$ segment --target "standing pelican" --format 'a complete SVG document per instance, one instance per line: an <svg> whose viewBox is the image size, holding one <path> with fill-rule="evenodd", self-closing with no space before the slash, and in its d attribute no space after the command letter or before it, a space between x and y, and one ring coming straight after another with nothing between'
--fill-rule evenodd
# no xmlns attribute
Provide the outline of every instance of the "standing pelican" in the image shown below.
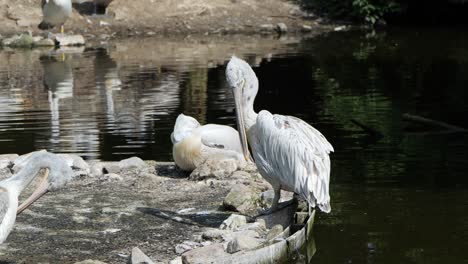
<svg viewBox="0 0 468 264"><path fill-rule="evenodd" d="M73 172L64 159L59 156L46 152L33 152L24 162L24 166L19 172L7 179L0 181L0 244L3 243L11 231L16 219L16 215L20 213L49 190L53 191L58 189L70 180L73 176ZM34 178L38 175L39 171L44 168L48 168L47 172L43 174L43 179L36 189L26 201L18 207L18 197L24 188L29 185Z"/></svg>
<svg viewBox="0 0 468 264"><path fill-rule="evenodd" d="M67 19L71 16L72 10L72 5L71 0L42 0L41 4L43 16L43 21L38 25L39 29L46 30L58 25L62 26L60 31L63 35L64 31L64 24Z"/></svg>
<svg viewBox="0 0 468 264"><path fill-rule="evenodd" d="M281 189L299 194L303 198L313 207L317 204L321 210L328 213L331 209L329 191L330 160L329 153L333 151L333 147L320 132L302 120L292 116L274 115L265 110L256 113L253 108L255 97L258 91L258 80L252 68L244 61L233 56L227 66L226 77L229 85L233 90L236 108L238 129L244 154L247 158L248 153L247 138L250 145L256 165L260 173L272 186L275 194L271 208L264 213L271 213L277 209Z"/></svg>
<svg viewBox="0 0 468 264"><path fill-rule="evenodd" d="M173 157L176 164L182 169L188 171L193 170L209 158L233 158L241 162L244 162L241 145L237 131L231 127L223 125L209 124L201 126L197 120L181 113L176 120L173 133L171 134L171 138L173 145Z"/></svg>

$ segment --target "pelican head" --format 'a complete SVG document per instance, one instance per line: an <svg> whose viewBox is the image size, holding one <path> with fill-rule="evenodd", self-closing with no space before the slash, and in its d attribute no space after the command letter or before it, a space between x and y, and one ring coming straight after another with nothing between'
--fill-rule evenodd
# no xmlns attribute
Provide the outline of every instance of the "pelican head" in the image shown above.
<svg viewBox="0 0 468 264"><path fill-rule="evenodd" d="M50 159L51 163L50 167L42 174L42 178L38 186L28 199L27 199L19 206L17 210L18 215L38 199L48 192L58 190L71 180L74 176L73 170L68 166L67 162L63 158L58 156L51 153L34 153L28 160L35 158L33 155L41 155L41 159Z"/></svg>
<svg viewBox="0 0 468 264"><path fill-rule="evenodd" d="M181 141L186 137L191 134L194 129L199 127L201 125L200 124L195 118L181 114L177 117L174 127L174 130L171 136L172 143L175 144Z"/></svg>
<svg viewBox="0 0 468 264"><path fill-rule="evenodd" d="M226 71L226 78L229 85L233 92L235 101L237 119L237 125L243 152L246 161L249 160L249 153L246 132L246 124L248 128L254 120L250 120L246 123L246 116L251 116L251 113L254 113L253 108L254 99L258 91L258 80L254 72L248 63L234 56L233 55L227 66Z"/></svg>

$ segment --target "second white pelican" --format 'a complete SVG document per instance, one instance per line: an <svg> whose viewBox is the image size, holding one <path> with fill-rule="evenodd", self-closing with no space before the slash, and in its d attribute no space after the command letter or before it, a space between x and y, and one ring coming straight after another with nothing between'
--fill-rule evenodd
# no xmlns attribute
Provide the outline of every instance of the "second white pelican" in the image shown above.
<svg viewBox="0 0 468 264"><path fill-rule="evenodd" d="M44 30L52 28L52 27L60 25L61 27L60 32L64 34L64 24L67 19L71 16L72 12L72 5L71 0L42 0L41 5L43 16L43 21L37 26L41 29Z"/></svg>
<svg viewBox="0 0 468 264"><path fill-rule="evenodd" d="M171 134L171 138L173 145L173 158L178 167L187 171L191 171L210 158L232 158L244 163L241 144L238 133L234 128L223 125L209 124L201 126L197 120L181 113L176 120L173 133Z"/></svg>
<svg viewBox="0 0 468 264"><path fill-rule="evenodd" d="M54 154L46 152L34 152L24 161L22 169L14 175L0 182L0 244L3 243L11 231L16 220L16 215L19 214L48 191L53 191L58 189L68 182L73 176L73 172L64 159ZM18 198L23 189L31 183L31 182L43 168L49 169L43 175L43 179L31 196L18 207Z"/></svg>
<svg viewBox="0 0 468 264"><path fill-rule="evenodd" d="M266 213L274 212L278 207L281 189L298 194L308 202L310 207L317 205L323 211L327 213L331 211L329 191L330 163L329 153L333 151L333 147L320 132L302 120L292 116L274 115L265 110L256 113L253 108L255 97L258 91L258 80L253 70L245 61L233 56L227 66L226 71L227 82L233 91L236 107L238 129L244 154L247 160L248 154L247 138L250 145L256 165L260 173L273 187L275 194L271 208Z"/></svg>

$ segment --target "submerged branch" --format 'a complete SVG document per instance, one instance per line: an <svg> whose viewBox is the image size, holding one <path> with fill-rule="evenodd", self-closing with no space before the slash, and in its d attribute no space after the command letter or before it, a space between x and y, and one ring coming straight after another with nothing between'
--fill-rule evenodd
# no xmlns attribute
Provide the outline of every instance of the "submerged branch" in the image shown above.
<svg viewBox="0 0 468 264"><path fill-rule="evenodd" d="M428 124L430 125L442 127L447 129L451 132L468 132L468 129L463 128L458 126L452 125L444 122L431 119L415 115L411 115L411 114L406 113L402 115L404 120L416 122Z"/></svg>

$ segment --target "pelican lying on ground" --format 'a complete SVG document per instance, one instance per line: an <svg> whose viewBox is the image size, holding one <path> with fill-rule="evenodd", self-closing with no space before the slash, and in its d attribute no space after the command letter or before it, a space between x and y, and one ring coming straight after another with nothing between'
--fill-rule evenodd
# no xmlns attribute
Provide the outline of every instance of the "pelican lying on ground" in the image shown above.
<svg viewBox="0 0 468 264"><path fill-rule="evenodd" d="M72 12L72 5L71 0L42 0L41 4L43 16L43 20L38 26L40 29L45 30L60 25L61 29L60 31L63 35L64 31L64 24L67 19L71 16Z"/></svg>
<svg viewBox="0 0 468 264"><path fill-rule="evenodd" d="M15 222L17 213L19 214L48 191L53 191L58 189L68 182L73 176L73 172L64 159L54 154L46 152L34 152L25 160L23 168L16 174L0 182L0 244L3 243L11 231ZM48 170L42 175L43 179L31 196L18 207L18 197L24 188L29 185L43 167Z"/></svg>
<svg viewBox="0 0 468 264"><path fill-rule="evenodd" d="M209 124L201 126L197 120L181 113L177 118L171 138L173 145L173 157L176 164L182 169L188 171L193 170L209 158L232 158L244 162L241 145L238 132L234 128L223 125Z"/></svg>
<svg viewBox="0 0 468 264"><path fill-rule="evenodd" d="M247 159L248 153L247 138L250 145L256 165L261 175L273 186L275 192L272 207L264 213L271 213L277 209L281 189L298 194L309 203L309 209L317 204L320 209L327 213L331 211L329 191L330 162L329 153L333 151L333 147L320 132L302 120L292 116L274 115L265 110L256 113L253 108L255 97L258 91L258 80L252 68L244 61L233 56L227 66L226 77L229 85L233 90L236 108L238 129L244 154Z"/></svg>

